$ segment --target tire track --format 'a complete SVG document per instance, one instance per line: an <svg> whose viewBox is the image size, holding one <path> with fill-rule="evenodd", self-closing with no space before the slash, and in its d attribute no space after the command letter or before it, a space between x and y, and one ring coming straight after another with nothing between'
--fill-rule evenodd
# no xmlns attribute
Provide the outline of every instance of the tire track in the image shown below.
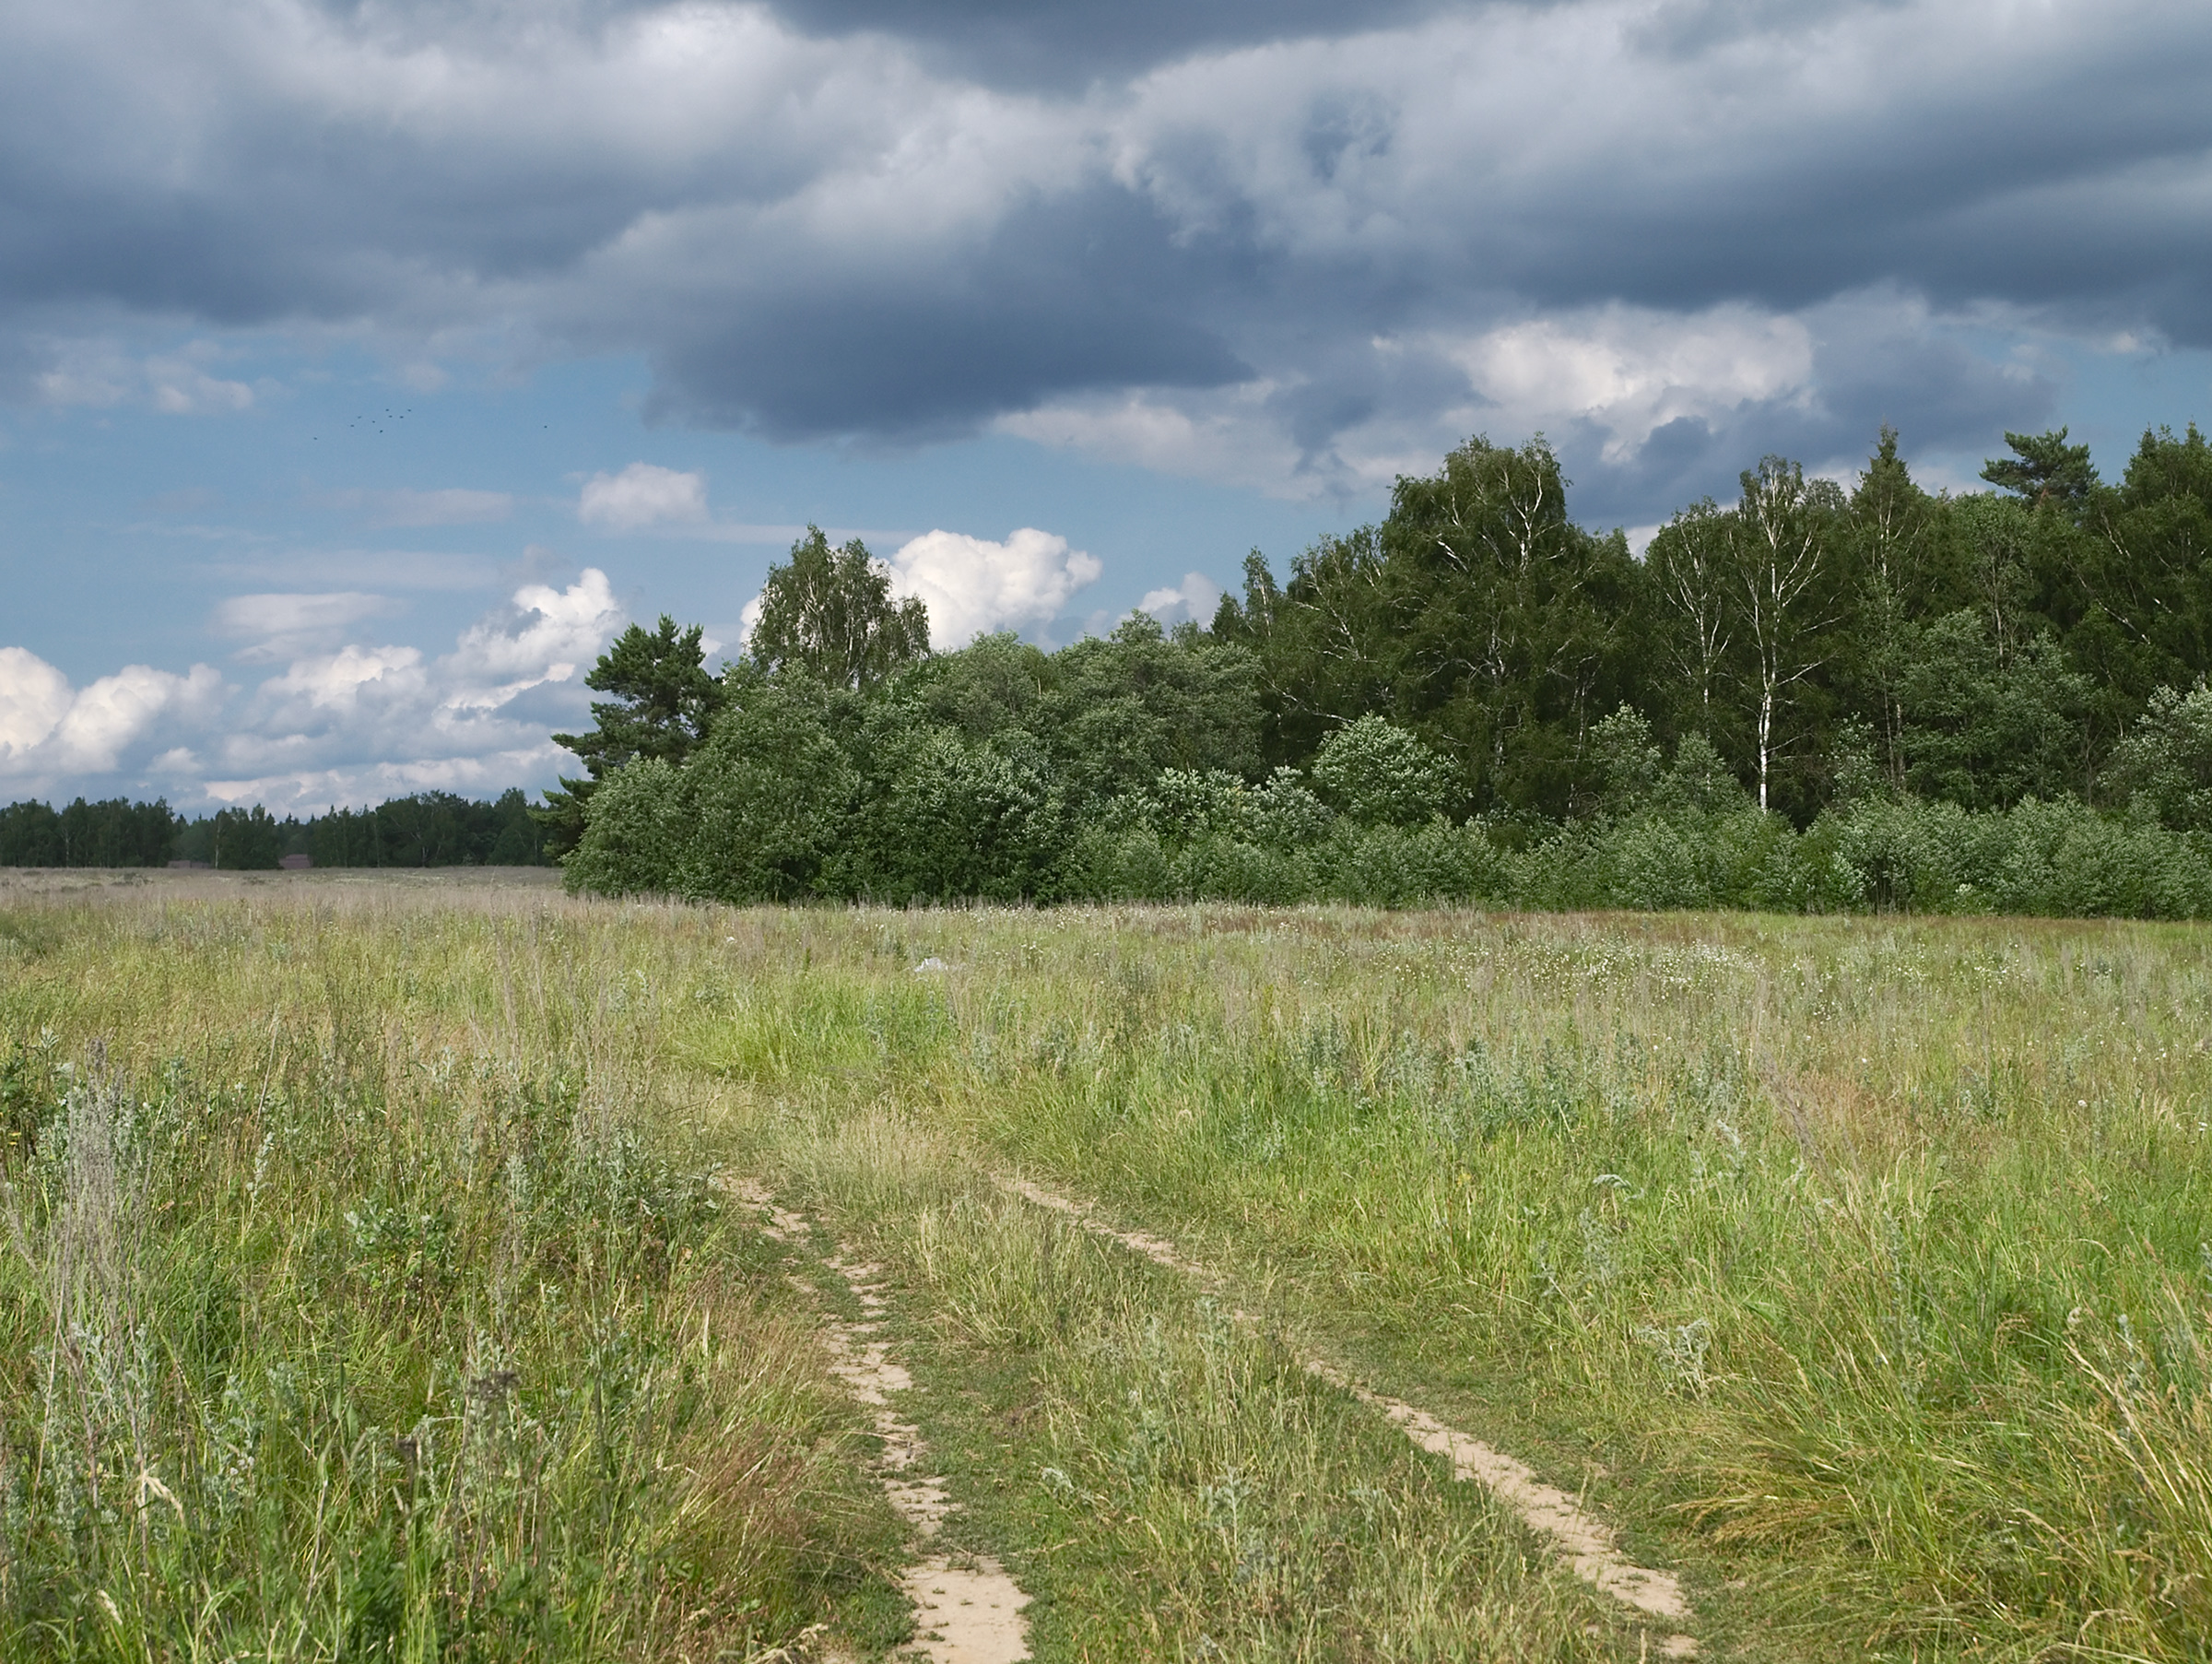
<svg viewBox="0 0 2212 1664"><path fill-rule="evenodd" d="M924 1544L955 1508L941 1477L927 1474L928 1449L917 1427L897 1411L893 1396L913 1389L911 1374L894 1357L882 1331L887 1308L879 1280L882 1267L847 1260L840 1254L822 1260L845 1281L863 1315L857 1321L828 1316L824 1335L834 1374L855 1400L871 1410L882 1449L874 1469L888 1500ZM1015 1664L1030 1657L1022 1609L1030 1599L996 1562L986 1556L933 1554L912 1561L900 1579L914 1612L916 1636L901 1656L919 1656L937 1664ZM733 1197L768 1215L760 1229L774 1240L810 1253L814 1226L806 1217L782 1208L769 1191L751 1180L724 1182ZM816 1291L795 1279L810 1296Z"/></svg>
<svg viewBox="0 0 2212 1664"><path fill-rule="evenodd" d="M1380 1412L1417 1446L1449 1461L1456 1480L1481 1484L1545 1540L1575 1574L1606 1594L1651 1618L1672 1623L1689 1622L1693 1611L1673 1573L1636 1564L1620 1551L1614 1530L1569 1493L1543 1481L1530 1466L1406 1401L1378 1392L1285 1333L1277 1337L1307 1372ZM1201 1284L1211 1293L1226 1296L1231 1292L1222 1273L1186 1256L1169 1239L1116 1226L1092 1203L1069 1198L1023 1179L996 1176L999 1187L1030 1203L1063 1215L1079 1227ZM1660 1640L1657 1649L1665 1658L1695 1658L1700 1645L1688 1634L1673 1633ZM1256 1318L1231 1307L1232 1320L1257 1329Z"/></svg>

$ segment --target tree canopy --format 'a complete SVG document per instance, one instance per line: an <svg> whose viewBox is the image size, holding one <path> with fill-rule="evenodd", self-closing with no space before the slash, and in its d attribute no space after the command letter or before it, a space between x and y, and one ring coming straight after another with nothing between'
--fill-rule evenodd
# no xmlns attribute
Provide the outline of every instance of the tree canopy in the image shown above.
<svg viewBox="0 0 2212 1664"><path fill-rule="evenodd" d="M1513 447L1474 437L1426 474L1400 478L1382 521L1320 538L1278 571L1256 549L1206 629L1143 618L1051 653L1005 635L931 656L924 612L856 540L836 549L813 527L771 573L747 655L686 724L623 706L620 722L665 723L670 742L651 745L605 718L587 766L626 755L636 773L571 863L590 883L717 894L1032 899L1090 893L1361 893L1389 872L1477 886L1531 848L1571 866L1574 829L1677 826L1636 856L1626 893L1883 898L1981 896L2000 872L2082 871L2084 826L2129 827L2185 864L2207 824L2200 702L2212 663L2212 453L2196 428L2147 432L2118 485L2106 484L2066 431L2006 436L2011 454L1987 464L1991 492L1929 493L1912 477L1895 431L1884 429L1853 480L1822 479L1778 454L1744 470L1734 501L1687 505L1635 556L1622 534L1579 525L1557 454L1540 437ZM2192 882L2142 877L2168 857L2141 844L2136 878L2103 877L2078 893L2183 897ZM1940 878L1977 837L1983 878ZM655 664L697 642L663 621Z"/></svg>
<svg viewBox="0 0 2212 1664"><path fill-rule="evenodd" d="M639 757L679 763L705 737L723 702L723 686L704 667L702 627L681 629L665 613L653 631L632 622L609 646L585 679L587 687L614 696L591 705L594 727L584 734L554 733L552 739L579 757L587 771L584 779L561 778L558 787L546 793L538 815L550 855L565 854L582 834L584 805L605 774Z"/></svg>
<svg viewBox="0 0 2212 1664"><path fill-rule="evenodd" d="M831 687L860 690L928 653L927 609L919 599L894 600L888 570L856 537L833 549L820 528L812 525L793 546L787 561L770 568L750 636L751 661L763 671L795 671Z"/></svg>

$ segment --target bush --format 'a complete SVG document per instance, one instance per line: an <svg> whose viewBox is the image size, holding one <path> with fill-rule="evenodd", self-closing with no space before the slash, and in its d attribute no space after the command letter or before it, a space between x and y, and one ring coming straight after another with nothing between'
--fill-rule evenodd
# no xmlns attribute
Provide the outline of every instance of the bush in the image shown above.
<svg viewBox="0 0 2212 1664"><path fill-rule="evenodd" d="M565 885L571 890L613 896L674 892L686 862L690 830L681 770L660 758L640 758L608 773L587 801L584 835L563 861Z"/></svg>
<svg viewBox="0 0 2212 1664"><path fill-rule="evenodd" d="M1069 872L1070 892L1085 899L1107 902L1127 902L1166 899L1173 892L1173 878L1167 851L1157 832L1148 826L1119 827L1102 821L1085 830L1077 839Z"/></svg>
<svg viewBox="0 0 2212 1664"><path fill-rule="evenodd" d="M945 726L924 730L899 749L887 789L863 811L849 844L857 868L842 875L840 889L895 902L977 898L1002 902L1055 897L1065 890L1071 820L1063 786L1043 747L1025 732L1010 729L978 743Z"/></svg>
<svg viewBox="0 0 2212 1664"><path fill-rule="evenodd" d="M1165 769L1145 793L1124 793L1079 815L1043 745L1013 728L982 739L935 725L877 740L870 749L871 787L831 731L820 702L767 685L724 714L707 744L681 767L648 759L614 772L593 799L583 840L567 862L571 886L612 894L663 892L737 902L826 895L891 900L1343 902L1388 907L1488 902L1526 907L1983 913L2190 918L2212 916L2212 844L2139 814L2123 820L2065 797L1986 811L1876 791L1830 808L1806 832L1756 808L1700 738L1684 738L1665 773L1640 724L1611 718L1609 784L1641 781L1642 805L1528 836L1521 825L1394 819L1435 792L1419 740L1383 723L1350 726L1322 779L1346 811L1336 816L1288 769L1256 788L1225 771Z"/></svg>
<svg viewBox="0 0 2212 1664"><path fill-rule="evenodd" d="M1907 798L1870 799L1824 816L1813 833L1831 843L1836 862L1858 880L1842 904L1881 911L2018 914L2070 916L2203 917L2212 913L2212 862L2198 839L2149 823L2102 815L2074 798L2026 799L2006 811L1973 813L1949 803Z"/></svg>
<svg viewBox="0 0 2212 1664"><path fill-rule="evenodd" d="M2145 712L2114 750L2109 776L2136 814L2172 830L2212 832L2212 690L2200 683L2187 693L2167 686L2151 692Z"/></svg>
<svg viewBox="0 0 2212 1664"><path fill-rule="evenodd" d="M829 728L818 690L764 680L744 689L714 725L706 742L683 765L685 808L690 820L676 890L686 896L730 902L794 901L823 892L827 868L845 844L845 815L858 789L859 776Z"/></svg>
<svg viewBox="0 0 2212 1664"><path fill-rule="evenodd" d="M736 903L796 900L820 892L826 867L844 843L844 814L857 789L857 774L827 728L818 700L763 679L718 719L706 743L679 766L653 757L635 760L606 776L586 805L584 836L563 862L568 888L606 894L663 893Z"/></svg>
<svg viewBox="0 0 2212 1664"><path fill-rule="evenodd" d="M1331 734L1321 745L1313 761L1312 776L1323 798L1346 816L1363 824L1412 825L1441 813L1452 791L1451 764L1417 736L1376 714L1361 717Z"/></svg>

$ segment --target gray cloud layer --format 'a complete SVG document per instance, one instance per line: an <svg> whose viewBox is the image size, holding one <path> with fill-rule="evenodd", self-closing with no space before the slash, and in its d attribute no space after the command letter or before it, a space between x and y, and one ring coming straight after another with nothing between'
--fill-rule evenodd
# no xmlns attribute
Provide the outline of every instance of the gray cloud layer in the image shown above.
<svg viewBox="0 0 2212 1664"><path fill-rule="evenodd" d="M912 442L999 426L1050 443L1291 491L1363 489L1479 427L1512 439L1540 423L1566 446L1591 510L1633 519L1777 446L1819 460L1858 450L1885 417L1923 443L1969 443L2047 412L2052 390L2025 365L1995 366L1957 344L1958 317L2001 335L2138 333L2212 346L2212 9L2165 0L2021 7L1991 0L1807 5L1783 0L1595 0L1536 6L1031 5L807 0L762 6L93 0L0 17L0 371L19 389L68 398L71 345L155 321L218 328L368 325L410 352L475 337L510 352L640 351L655 368L657 415L784 438Z"/></svg>

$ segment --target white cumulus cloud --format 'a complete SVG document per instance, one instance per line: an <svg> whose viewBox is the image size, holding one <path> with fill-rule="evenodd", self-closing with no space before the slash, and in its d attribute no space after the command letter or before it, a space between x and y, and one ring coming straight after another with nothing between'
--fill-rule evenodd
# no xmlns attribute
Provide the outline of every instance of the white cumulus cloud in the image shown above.
<svg viewBox="0 0 2212 1664"><path fill-rule="evenodd" d="M144 666L130 666L114 674L99 679L78 692L54 733L63 765L76 772L105 774L117 767L124 749L151 731L161 718L173 714L188 717L205 714L220 700L223 683L213 667L197 665L182 677Z"/></svg>
<svg viewBox="0 0 2212 1664"><path fill-rule="evenodd" d="M1135 610L1151 615L1165 626L1189 621L1209 623L1224 594L1222 587L1200 572L1187 572L1180 584L1150 590L1140 600Z"/></svg>
<svg viewBox="0 0 2212 1664"><path fill-rule="evenodd" d="M659 525L699 525L708 521L708 510L703 475L694 472L680 472L641 461L633 463L617 474L597 473L583 485L578 506L579 516L583 522L615 530L633 530Z"/></svg>
<svg viewBox="0 0 2212 1664"><path fill-rule="evenodd" d="M211 621L218 633L247 643L235 656L245 662L274 662L296 657L316 647L333 643L355 625L400 611L401 606L384 596L355 591L320 593L259 593L229 597L217 606Z"/></svg>
<svg viewBox="0 0 2212 1664"><path fill-rule="evenodd" d="M435 656L412 644L352 641L297 654L235 700L215 668L198 664L182 675L134 665L76 690L60 670L22 647L0 648L0 780L17 796L163 795L187 810L212 803L260 801L280 814L430 789L484 793L548 781L564 758L548 736L584 718L582 677L624 619L606 573L588 567L571 584L523 584L506 605L459 632L450 652ZM348 592L325 595L270 594L233 596L217 608L218 627L267 648L270 643L347 631L387 609L377 596Z"/></svg>
<svg viewBox="0 0 2212 1664"><path fill-rule="evenodd" d="M350 712L359 705L365 693L384 702L418 696L427 685L422 670L422 654L414 647L391 645L371 648L348 645L335 653L295 659L284 672L263 684L263 695L304 701L307 705L319 710Z"/></svg>
<svg viewBox="0 0 2212 1664"><path fill-rule="evenodd" d="M63 672L22 647L0 647L0 762L8 762L29 752L52 735L68 711L73 694Z"/></svg>
<svg viewBox="0 0 2212 1664"><path fill-rule="evenodd" d="M1686 417L1712 425L1747 405L1809 399L1814 386L1815 342L1804 320L1729 303L1687 317L1621 305L1514 323L1467 339L1433 339L1422 345L1462 367L1475 391L1504 415L1506 431L1527 431L1584 419L1604 431L1604 459L1616 463L1631 457L1658 428Z"/></svg>
<svg viewBox="0 0 2212 1664"><path fill-rule="evenodd" d="M935 529L906 543L890 559L892 588L900 596L918 596L928 608L932 645L942 651L960 647L982 631L1041 629L1063 612L1073 595L1100 576L1102 563L1085 551L1071 549L1064 537L1023 526L1000 542Z"/></svg>
<svg viewBox="0 0 2212 1664"><path fill-rule="evenodd" d="M76 690L61 671L22 647L0 648L0 774L36 791L61 778L104 775L116 772L132 748L174 723L203 719L219 704L223 690L219 674L203 664L182 675L134 665Z"/></svg>
<svg viewBox="0 0 2212 1664"><path fill-rule="evenodd" d="M582 676L623 620L605 572L588 567L571 584L526 584L513 591L510 603L461 631L452 651L433 658L413 645L349 643L335 652L303 655L265 681L198 770L195 789L210 798L311 812L330 803L366 802L419 790L496 791L519 782L545 781L565 757L548 738L550 730L574 726L582 715Z"/></svg>
<svg viewBox="0 0 2212 1664"><path fill-rule="evenodd" d="M492 709L545 682L566 682L594 657L623 616L604 571L586 567L576 584L558 590L547 584L526 584L515 592L513 620L483 620L462 634L455 653L441 661L441 670L451 687L449 707Z"/></svg>

